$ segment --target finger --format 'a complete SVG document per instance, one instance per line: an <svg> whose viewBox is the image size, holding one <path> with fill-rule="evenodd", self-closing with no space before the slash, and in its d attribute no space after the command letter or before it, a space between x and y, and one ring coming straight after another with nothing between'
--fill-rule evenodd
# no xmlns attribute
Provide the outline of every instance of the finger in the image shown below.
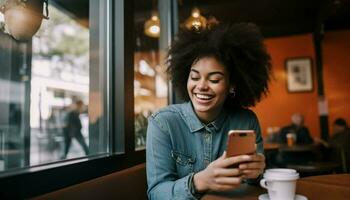
<svg viewBox="0 0 350 200"><path fill-rule="evenodd" d="M218 168L213 171L215 177L228 177L237 176L241 175L241 173L240 169L236 168Z"/></svg>
<svg viewBox="0 0 350 200"><path fill-rule="evenodd" d="M216 184L231 185L239 185L241 183L242 179L241 177L218 177L220 178L216 178L215 181Z"/></svg>
<svg viewBox="0 0 350 200"><path fill-rule="evenodd" d="M214 186L213 184L214 191L224 191L231 190L238 187L240 185L227 185L219 184L215 184Z"/></svg>
<svg viewBox="0 0 350 200"><path fill-rule="evenodd" d="M224 151L222 155L217 159L218 161L223 160L226 158L226 151Z"/></svg>
<svg viewBox="0 0 350 200"><path fill-rule="evenodd" d="M223 159L227 157L227 153L228 152L224 151L221 157L222 159L223 157Z"/></svg>
<svg viewBox="0 0 350 200"><path fill-rule="evenodd" d="M259 153L258 154L250 155L251 161L264 161L265 160L265 156L263 154Z"/></svg>
<svg viewBox="0 0 350 200"><path fill-rule="evenodd" d="M241 176L245 177L244 176L244 175L251 174L260 174L264 171L263 170L257 169L248 169L246 170L242 170L242 174L245 174Z"/></svg>
<svg viewBox="0 0 350 200"><path fill-rule="evenodd" d="M221 167L225 168L237 163L246 162L251 160L250 156L246 155L243 155L239 156L235 156L227 158L218 163L218 166Z"/></svg>
<svg viewBox="0 0 350 200"><path fill-rule="evenodd" d="M252 178L252 177L254 178L263 173L263 170L243 170L242 173L243 174L242 177L247 178Z"/></svg>
<svg viewBox="0 0 350 200"><path fill-rule="evenodd" d="M247 163L241 164L239 165L239 169L243 170L244 169L261 169L265 168L265 163L263 162L249 162L251 163Z"/></svg>

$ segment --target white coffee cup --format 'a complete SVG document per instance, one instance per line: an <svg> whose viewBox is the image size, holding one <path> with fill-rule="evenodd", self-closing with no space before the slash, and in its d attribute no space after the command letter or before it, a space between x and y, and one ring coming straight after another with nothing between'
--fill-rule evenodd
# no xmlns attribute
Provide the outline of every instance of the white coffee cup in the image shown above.
<svg viewBox="0 0 350 200"><path fill-rule="evenodd" d="M260 182L260 185L268 190L268 193L270 200L294 200L295 196L296 186L296 181L299 177L299 175L296 170L292 169L277 168L275 169L270 169L266 170L263 176L263 178Z"/></svg>

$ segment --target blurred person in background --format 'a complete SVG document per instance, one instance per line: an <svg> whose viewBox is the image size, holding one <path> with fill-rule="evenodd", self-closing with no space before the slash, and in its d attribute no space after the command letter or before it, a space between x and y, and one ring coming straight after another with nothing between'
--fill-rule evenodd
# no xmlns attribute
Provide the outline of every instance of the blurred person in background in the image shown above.
<svg viewBox="0 0 350 200"><path fill-rule="evenodd" d="M305 126L304 125L304 116L299 113L294 113L291 118L291 124L282 128L279 134L279 143L286 144L287 142L287 134L295 134L295 144L312 144L313 142L313 140L311 136L310 135L309 129Z"/></svg>
<svg viewBox="0 0 350 200"><path fill-rule="evenodd" d="M86 155L90 154L89 153L89 149L85 141L81 131L82 127L82 124L80 119L79 116L83 111L84 113L84 105L83 101L79 100L78 100L72 104L72 110L68 112L67 116L66 117L66 125L63 131L65 140L64 139L65 143L64 154L62 158L62 160L66 158L69 151L69 149L71 145L72 139L75 138L82 147Z"/></svg>
<svg viewBox="0 0 350 200"><path fill-rule="evenodd" d="M341 163L343 167L343 172L349 172L350 170L350 129L348 126L346 121L342 118L338 118L333 122L332 127L333 135L330 137L328 141L323 140L319 138L315 138L315 142L319 144L322 144L325 148L323 152L326 159Z"/></svg>
<svg viewBox="0 0 350 200"><path fill-rule="evenodd" d="M335 146L333 147L340 146L350 146L350 130L348 126L346 121L342 118L338 118L333 122L332 127L333 133L328 142L319 138L315 138L316 142L319 143L320 143L326 147L328 147Z"/></svg>

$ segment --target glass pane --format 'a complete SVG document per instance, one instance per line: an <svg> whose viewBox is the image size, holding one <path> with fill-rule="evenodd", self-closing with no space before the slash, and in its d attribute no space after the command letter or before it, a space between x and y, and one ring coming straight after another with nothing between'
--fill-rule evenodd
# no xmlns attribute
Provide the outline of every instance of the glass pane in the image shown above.
<svg viewBox="0 0 350 200"><path fill-rule="evenodd" d="M146 140L147 120L148 116L162 107L166 106L168 103L168 83L165 75L164 56L164 52L160 48L160 32L166 27L160 27L160 19L158 11L158 5L155 4L156 1L147 0L142 2L134 0L135 10L134 22L135 32L135 37L134 68L134 85L135 117L135 144L136 150L144 149Z"/></svg>
<svg viewBox="0 0 350 200"><path fill-rule="evenodd" d="M104 126L106 119L103 109L105 76L108 63L103 54L98 54L104 51L106 36L105 26L98 23L105 20L107 14L100 15L101 8L105 10L106 4L98 1L85 1L77 6L73 6L67 1L57 1L49 1L49 19L43 19L41 26L32 39L21 43L15 39L15 30L9 31L13 37L0 30L0 92L0 159L0 170L25 167L68 159L108 152L108 136Z"/></svg>

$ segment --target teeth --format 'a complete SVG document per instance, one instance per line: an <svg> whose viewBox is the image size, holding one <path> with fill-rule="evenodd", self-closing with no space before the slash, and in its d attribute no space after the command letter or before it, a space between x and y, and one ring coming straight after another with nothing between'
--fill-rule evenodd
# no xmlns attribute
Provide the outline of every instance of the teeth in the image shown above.
<svg viewBox="0 0 350 200"><path fill-rule="evenodd" d="M198 98L207 100L212 98L212 96L200 94L196 94L197 99Z"/></svg>

